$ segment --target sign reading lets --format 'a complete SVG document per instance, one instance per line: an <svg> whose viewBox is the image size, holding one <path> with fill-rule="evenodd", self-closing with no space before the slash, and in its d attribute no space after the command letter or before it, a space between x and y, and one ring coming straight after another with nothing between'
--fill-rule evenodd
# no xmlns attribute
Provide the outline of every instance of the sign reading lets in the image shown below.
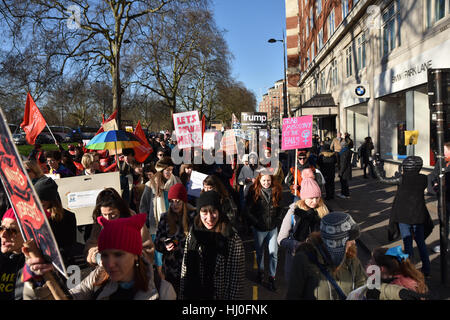
<svg viewBox="0 0 450 320"><path fill-rule="evenodd" d="M282 150L286 150L308 148L312 146L312 127L313 116L311 115L299 117L287 118L283 118L282 135Z"/></svg>
<svg viewBox="0 0 450 320"><path fill-rule="evenodd" d="M202 128L199 116L197 111L189 111L187 112L173 114L173 119L177 141L178 148L182 149L194 147L202 147Z"/></svg>

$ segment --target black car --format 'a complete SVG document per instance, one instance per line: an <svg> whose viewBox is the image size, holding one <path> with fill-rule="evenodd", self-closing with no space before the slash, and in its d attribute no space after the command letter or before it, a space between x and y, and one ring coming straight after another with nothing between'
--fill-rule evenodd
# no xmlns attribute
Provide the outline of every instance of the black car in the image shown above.
<svg viewBox="0 0 450 320"><path fill-rule="evenodd" d="M54 144L54 140L50 134L44 133L42 133L38 135L35 141L35 143L41 144Z"/></svg>

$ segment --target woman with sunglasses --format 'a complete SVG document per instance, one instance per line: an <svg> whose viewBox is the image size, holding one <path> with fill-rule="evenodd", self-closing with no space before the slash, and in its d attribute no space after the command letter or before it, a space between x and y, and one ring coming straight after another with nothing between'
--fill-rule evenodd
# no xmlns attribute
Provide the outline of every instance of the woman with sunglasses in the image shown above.
<svg viewBox="0 0 450 320"><path fill-rule="evenodd" d="M173 286L178 296L184 245L192 219L187 204L187 192L185 187L180 182L171 187L168 194L170 205L167 212L162 214L159 222L155 240L155 246L158 251L162 253L163 267L163 272L166 280L170 282Z"/></svg>
<svg viewBox="0 0 450 320"><path fill-rule="evenodd" d="M0 287L4 289L0 291L0 300L23 300L23 284L21 279L25 262L25 258L21 250L24 242L15 216L12 207L4 213L1 223L0 230L1 243L0 266L0 273L2 276L0 279Z"/></svg>

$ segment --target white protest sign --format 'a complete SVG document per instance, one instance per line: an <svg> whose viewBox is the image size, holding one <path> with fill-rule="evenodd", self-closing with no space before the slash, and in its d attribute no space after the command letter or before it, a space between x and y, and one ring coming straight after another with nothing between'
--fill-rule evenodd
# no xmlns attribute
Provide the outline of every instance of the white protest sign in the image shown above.
<svg viewBox="0 0 450 320"><path fill-rule="evenodd" d="M187 191L188 195L198 198L200 195L201 191L203 187L203 182L207 176L207 175L193 170L190 176L190 179L187 185Z"/></svg>
<svg viewBox="0 0 450 320"><path fill-rule="evenodd" d="M215 137L217 133L218 132L214 132L208 131L204 133L203 140L203 149L214 149L215 145Z"/></svg>
<svg viewBox="0 0 450 320"><path fill-rule="evenodd" d="M87 207L91 207L96 205L96 199L98 195L103 189L98 189L96 190L91 190L78 192L74 192L70 193L67 195L68 207L70 209L74 209Z"/></svg>
<svg viewBox="0 0 450 320"><path fill-rule="evenodd" d="M202 147L202 127L201 122L199 118L198 111L189 111L187 112L177 113L173 114L173 119L177 140L178 148L182 149L194 147Z"/></svg>

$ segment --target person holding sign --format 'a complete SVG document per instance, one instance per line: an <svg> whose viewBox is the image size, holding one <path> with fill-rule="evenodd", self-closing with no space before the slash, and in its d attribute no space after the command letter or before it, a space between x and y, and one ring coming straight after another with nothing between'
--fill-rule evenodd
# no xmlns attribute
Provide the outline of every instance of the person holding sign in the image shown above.
<svg viewBox="0 0 450 320"><path fill-rule="evenodd" d="M0 300L23 300L23 284L21 279L25 262L25 258L21 251L24 241L20 232L16 217L12 208L10 208L4 213L0 228L1 243L0 266L0 273L2 276L0 279Z"/></svg>
<svg viewBox="0 0 450 320"><path fill-rule="evenodd" d="M70 262L73 257L78 254L77 238L76 234L77 230L77 226L76 217L74 213L63 208L61 200L58 191L58 186L52 178L47 177L39 180L33 185L40 199L47 216L48 220L65 263L71 264Z"/></svg>
<svg viewBox="0 0 450 320"><path fill-rule="evenodd" d="M280 206L282 194L282 187L274 177L264 168L256 179L255 183L251 186L246 200L248 220L253 231L255 242L256 258L258 266L257 281L261 283L264 277L264 243L268 241L269 259L269 289L276 292L275 280L278 257L278 246L277 242L278 228L281 223L282 211L282 207Z"/></svg>
<svg viewBox="0 0 450 320"><path fill-rule="evenodd" d="M297 172L295 172L295 166L291 167L285 179L285 183L289 186L291 191L294 196L294 202L300 200L300 191L302 178L301 171L307 168L311 169L314 173L316 175L316 168L308 162L308 154L306 150L300 150L297 155ZM315 181L321 181L321 179L317 179L317 176ZM297 181L294 181L296 175Z"/></svg>
<svg viewBox="0 0 450 320"><path fill-rule="evenodd" d="M99 216L97 221L102 227L98 240L98 245L102 267L96 267L80 284L69 290L72 299L77 300L148 300L165 299L174 300L176 296L171 285L162 280L158 291L155 284L152 265L142 257L142 245L141 230L146 220L146 214L138 214L131 217L111 220ZM46 286L34 287L26 281L24 292L24 298L51 299ZM47 264L40 258L28 258L25 263L33 273L41 275L51 271L52 266Z"/></svg>

